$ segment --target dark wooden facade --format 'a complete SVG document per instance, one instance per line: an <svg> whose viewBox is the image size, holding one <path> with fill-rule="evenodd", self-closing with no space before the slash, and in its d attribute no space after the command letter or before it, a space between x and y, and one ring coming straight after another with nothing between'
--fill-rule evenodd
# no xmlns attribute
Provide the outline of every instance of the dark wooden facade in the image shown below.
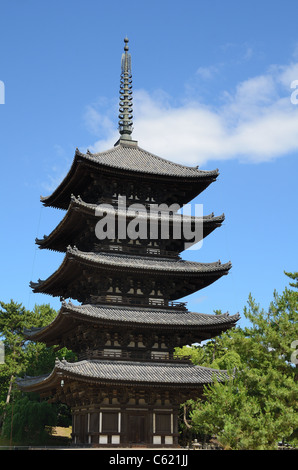
<svg viewBox="0 0 298 470"><path fill-rule="evenodd" d="M203 386L214 379L225 380L227 376L224 372L192 365L189 360L175 357L174 348L214 337L235 325L239 315L211 315L189 312L181 298L207 286L228 273L231 263L197 263L183 260L180 255L184 248L185 239L174 239L171 230L167 239L145 237L120 239L116 237L100 241L96 235L96 225L100 219L96 213L97 204L106 203L120 221L132 204L141 204L148 209L163 203L183 205L206 189L218 177L218 171L203 171L170 162L141 149L136 141L131 140L129 118L122 103L121 137L113 149L96 154L76 152L73 163L67 175L51 196L42 199L43 205L66 210L66 215L50 235L35 241L41 248L65 252L65 257L60 267L48 279L30 284L34 291L61 297L61 308L55 320L45 328L27 331L28 339L54 345L65 346L77 353L78 362L57 361L53 370L47 377L25 378L18 384L25 391L35 391L53 401L60 401L69 405L73 414L73 444L80 445L128 447L134 445L178 447L178 408L186 399L200 397ZM202 218L202 237L206 237L224 221L224 215L216 217L212 214ZM123 71L123 90L125 100L128 57L125 49ZM159 228L163 220L152 211L147 223L153 220ZM176 212L169 215L170 228L180 221ZM120 196L125 200L125 207L115 207ZM64 299L72 299L82 304L75 304ZM125 224L133 218L127 216Z"/></svg>

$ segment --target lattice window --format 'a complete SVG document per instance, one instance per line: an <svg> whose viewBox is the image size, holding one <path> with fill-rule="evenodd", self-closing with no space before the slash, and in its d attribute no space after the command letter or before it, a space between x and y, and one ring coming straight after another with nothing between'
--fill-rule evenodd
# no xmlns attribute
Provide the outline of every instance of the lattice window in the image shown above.
<svg viewBox="0 0 298 470"><path fill-rule="evenodd" d="M170 433L171 431L171 415L168 413L159 413L161 414L156 414L156 433L163 432L161 433L165 432Z"/></svg>
<svg viewBox="0 0 298 470"><path fill-rule="evenodd" d="M102 432L118 432L118 413L116 412L104 412L102 415Z"/></svg>

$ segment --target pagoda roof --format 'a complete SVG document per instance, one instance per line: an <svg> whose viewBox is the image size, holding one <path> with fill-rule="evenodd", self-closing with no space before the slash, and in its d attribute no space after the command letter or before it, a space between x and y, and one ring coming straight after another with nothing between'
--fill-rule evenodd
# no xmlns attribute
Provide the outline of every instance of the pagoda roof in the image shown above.
<svg viewBox="0 0 298 470"><path fill-rule="evenodd" d="M146 173L154 175L161 175L188 178L196 178L214 177L218 176L218 170L208 171L200 170L198 166L192 167L176 163L160 157L138 146L137 143L119 142L120 143L109 150L93 154L91 153L84 154L80 153L80 156L100 165L106 166L136 173Z"/></svg>
<svg viewBox="0 0 298 470"><path fill-rule="evenodd" d="M168 275L172 272L182 272L186 274L196 273L209 274L213 272L226 271L232 267L230 262L223 264L219 261L210 263L202 263L185 260L172 260L164 258L158 258L152 259L151 257L141 256L134 256L126 254L101 253L87 252L83 252L74 247L67 247L66 258L76 259L80 261L98 266L102 266L108 269L119 269L143 271L164 272Z"/></svg>
<svg viewBox="0 0 298 470"><path fill-rule="evenodd" d="M147 387L157 386L162 387L179 387L200 386L210 383L215 380L222 382L227 380L228 376L227 371L220 370L189 364L162 363L110 360L84 360L79 362L71 363L64 360L56 360L55 366L53 370L49 375L36 377L27 377L23 379L17 379L18 386L24 391L52 392L53 388L60 385L61 380L74 380L101 385L127 385Z"/></svg>
<svg viewBox="0 0 298 470"><path fill-rule="evenodd" d="M72 193L80 194L73 189L76 188L84 187L88 175L82 176L85 168L89 168L88 172L89 178L91 170L101 174L105 173L112 174L114 178L116 174L138 178L142 180L145 178L150 179L185 181L203 183L206 187L217 178L219 173L218 169L210 171L205 170L201 170L197 167L191 167L176 163L170 161L157 156L139 147L136 141L122 141L120 140L114 147L108 150L97 153L83 153L76 149L73 161L68 173L60 184L50 196L45 197L41 197L42 204L60 208L67 208L66 202ZM197 194L202 190L198 189Z"/></svg>
<svg viewBox="0 0 298 470"><path fill-rule="evenodd" d="M166 276L167 280L175 278L179 280L186 279L193 281L187 290L189 294L201 288L205 287L227 273L231 267L231 262L223 264L219 261L211 263L202 263L183 260L179 259L157 258L142 256L134 256L126 254L122 254L83 252L75 248L68 247L63 261L59 268L49 277L45 280L40 280L36 283L32 282L30 284L34 292L49 294L55 296L60 296L79 299L75 293L77 286L72 293L70 284L75 281L86 278L86 267L93 268L92 278L97 275L100 276L112 271L142 275ZM176 299L185 295L177 295ZM199 285L195 285L197 280Z"/></svg>
<svg viewBox="0 0 298 470"><path fill-rule="evenodd" d="M76 235L81 233L82 226L86 226L86 217L94 218L95 222L99 221L99 216L96 212L99 204L86 203L79 197L72 196L68 209L62 220L48 236L44 235L43 239L35 239L40 248L47 248L57 251L64 252L69 244L75 244ZM225 218L224 214L217 216L212 213L203 217L183 216L183 222L193 224L203 222L203 238L211 233L214 229L222 224ZM104 208L104 212L108 215L115 215L115 217L124 217L128 220L136 216L128 210L116 207L109 204L103 204ZM152 210L144 210L144 213L138 211L138 220L143 219L153 221L161 221L163 216ZM168 219L170 224L181 223L181 215L170 215ZM184 241L182 238L181 244L183 247Z"/></svg>
<svg viewBox="0 0 298 470"><path fill-rule="evenodd" d="M48 344L55 344L58 337L73 328L73 321L83 322L90 322L100 325L119 325L122 327L132 327L136 328L140 327L144 329L153 328L159 328L184 331L189 329L198 335L198 331L202 332L203 336L212 337L234 326L240 317L239 314L231 316L227 313L219 315L198 313L183 311L167 310L161 308L157 310L149 307L141 307L109 305L95 305L91 304L77 305L63 301L57 316L50 324L44 327L27 330L24 333L29 340L46 342Z"/></svg>

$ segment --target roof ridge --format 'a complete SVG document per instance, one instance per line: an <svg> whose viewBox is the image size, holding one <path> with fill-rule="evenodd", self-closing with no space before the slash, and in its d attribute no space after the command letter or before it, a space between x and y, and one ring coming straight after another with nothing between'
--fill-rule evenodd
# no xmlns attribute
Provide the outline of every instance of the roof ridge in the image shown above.
<svg viewBox="0 0 298 470"><path fill-rule="evenodd" d="M127 213L128 217L131 206L125 206L124 208L115 206L108 201L104 201L99 203L90 203L83 200L80 195L76 196L72 194L68 209L68 210L73 206L78 207L78 206L96 210L97 207L103 205L112 206L110 207L106 207L107 211L111 210L121 215L122 212ZM171 213L169 214L170 220L176 217L180 217L184 219L191 219L196 220L204 219L206 222L225 218L225 213L215 216L213 211L211 213L200 216L187 215L178 213L173 214ZM149 211L142 203L138 202L137 205L143 205L145 210L143 211L149 216L154 216L156 212L159 217L159 211L155 210L154 205L161 205L157 203L150 203L149 206L152 205L152 211L150 207L149 207ZM146 215L142 212L137 215L139 216ZM139 207L137 210L139 211Z"/></svg>
<svg viewBox="0 0 298 470"><path fill-rule="evenodd" d="M201 172L205 170L199 170L199 166L192 167L178 163L172 161L159 156L151 152L150 152L143 148L139 146L137 146L138 149L161 161L164 161L170 164L170 165L182 167L198 172L198 171Z"/></svg>
<svg viewBox="0 0 298 470"><path fill-rule="evenodd" d="M141 147L137 144L133 145L119 141L120 142L109 149L94 153L88 152L84 154L80 153L81 156L87 157L97 157L112 153L116 151L121 147L139 151L143 152L149 156L154 158L162 162L165 162L170 165L176 167L182 168L193 171L195 175L199 173L208 174L213 173L218 175L219 170L218 168L214 170L201 170L198 165L193 167L188 165L183 165L182 163L174 162L170 160L155 154Z"/></svg>
<svg viewBox="0 0 298 470"><path fill-rule="evenodd" d="M165 163L171 167L178 168L190 171L194 176L203 175L218 175L219 173L218 168L214 170L202 170L197 166L194 167L175 162L159 156L141 147L137 144L133 145L124 143L120 141L115 145L109 149L98 152L92 153L88 151L85 153L80 153L79 155L91 160L95 160L106 155L109 155L119 151L119 149L123 148L131 150L133 152L142 152L146 155L160 162ZM116 166L116 165L112 165L107 162L102 162L102 163L112 167ZM146 169L141 170L134 168L134 171L140 172L145 171L146 173ZM118 164L117 167L120 168L122 167Z"/></svg>
<svg viewBox="0 0 298 470"><path fill-rule="evenodd" d="M162 262L167 262L174 265L190 265L197 266L216 267L221 266L223 269L233 264L229 261L222 264L220 260L208 263L204 262L192 261L181 259L174 259L161 257L154 259L149 256L133 255L125 253L119 252L115 253L111 252L86 252L79 250L76 246L72 247L69 245L66 250L66 255L74 255L80 258L87 258L91 256L91 258L114 259L114 260L121 259L128 259L139 261L137 260L143 261L141 260L149 261L154 264L162 264Z"/></svg>

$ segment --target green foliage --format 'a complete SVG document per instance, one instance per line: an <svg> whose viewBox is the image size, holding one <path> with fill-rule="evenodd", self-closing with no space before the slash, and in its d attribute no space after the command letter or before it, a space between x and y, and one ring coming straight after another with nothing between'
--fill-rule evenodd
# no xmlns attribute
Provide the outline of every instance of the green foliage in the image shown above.
<svg viewBox="0 0 298 470"><path fill-rule="evenodd" d="M189 356L192 362L196 365L202 365L204 361L204 352L202 348L193 346L189 347L190 346L184 346L181 348L176 348L175 350L175 354L179 357L187 357Z"/></svg>
<svg viewBox="0 0 298 470"><path fill-rule="evenodd" d="M51 405L41 400L37 395L29 394L23 395L14 384L11 390L9 385L14 383L16 376L30 375L35 376L46 374L53 369L56 356L60 359L64 357L71 361L75 354L65 348L56 351L53 347L47 348L45 344L28 341L24 333L26 329L46 326L53 321L58 313L48 305L35 305L32 311L26 309L22 305L12 301L8 303L0 302L0 336L5 346L5 363L0 365L0 425L3 421L2 433L10 438L11 426L12 421L13 437L18 441L29 443L41 443L47 435L44 431L44 425L52 426L57 421L69 424L69 412L59 405ZM10 420L13 415L13 421Z"/></svg>
<svg viewBox="0 0 298 470"><path fill-rule="evenodd" d="M8 438L10 438L12 429L12 437L14 441L29 445L44 444L48 438L48 433L46 427L56 426L57 420L57 412L56 408L47 402L25 395L14 401L7 407L7 418L4 423L3 430L3 435Z"/></svg>
<svg viewBox="0 0 298 470"><path fill-rule="evenodd" d="M211 435L215 435L224 448L238 450L244 449L248 450L275 449L279 441L285 438L289 440L298 426L297 403L297 386L294 381L289 378L285 381L281 381L280 374L275 370L271 370L264 374L257 370L247 370L242 371L235 379L231 379L226 383L217 383L205 388L204 400L188 403L191 409L191 417L193 425L197 432Z"/></svg>
<svg viewBox="0 0 298 470"><path fill-rule="evenodd" d="M295 281L294 283L293 283L288 284L292 287L298 288L298 272L293 273L285 272L286 275ZM298 295L297 291L296 294L297 295Z"/></svg>
<svg viewBox="0 0 298 470"><path fill-rule="evenodd" d="M241 366L241 359L239 354L235 351L231 350L232 351L227 351L227 352L217 359L216 359L211 363L211 367L215 369L226 370L230 370L239 369Z"/></svg>
<svg viewBox="0 0 298 470"><path fill-rule="evenodd" d="M180 349L180 353L191 355L195 364L228 370L231 378L225 383L215 383L205 388L203 397L195 402L191 400L187 402L188 412L191 424L197 433L215 436L225 449L275 449L279 441L286 440L293 445L297 445L298 415L298 391L297 370L291 362L292 342L298 339L298 299L297 292L286 288L281 296L274 292L272 302L267 310L261 309L250 294L248 304L244 309L244 315L250 322L250 326L243 329L237 327L208 342L202 346L193 346ZM291 287L297 287L298 274L285 273L297 283L290 283Z"/></svg>
<svg viewBox="0 0 298 470"><path fill-rule="evenodd" d="M48 305L37 306L31 311L27 310L22 305L12 301L9 303L0 302L0 336L4 342L5 350L5 364L1 368L1 372L5 371L6 375L18 375L26 372L28 365L32 359L28 353L29 352L41 350L42 346L38 346L33 343L26 340L24 331L33 327L40 327L45 326L51 322L55 317L57 312Z"/></svg>

